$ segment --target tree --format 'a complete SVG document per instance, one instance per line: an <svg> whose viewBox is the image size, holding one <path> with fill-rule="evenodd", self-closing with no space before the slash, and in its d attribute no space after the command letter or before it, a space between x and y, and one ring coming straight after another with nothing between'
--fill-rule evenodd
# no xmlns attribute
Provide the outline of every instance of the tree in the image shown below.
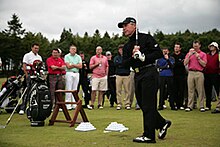
<svg viewBox="0 0 220 147"><path fill-rule="evenodd" d="M8 29L6 29L1 33L5 36L4 37L0 39L3 39L4 41L3 43L1 40L1 44L3 51L4 49L4 54L3 63L5 63L4 67L5 66L10 67L12 63L13 65L14 63L14 67L18 67L21 59L20 55L22 51L20 47L21 47L21 38L24 34L25 33L25 29L22 29L22 23L20 23L20 20L16 14L13 14L12 16L12 20L8 21ZM4 70L10 70L3 67L3 72L5 72ZM8 61L10 62L5 62ZM7 64L9 65L6 65Z"/></svg>
<svg viewBox="0 0 220 147"><path fill-rule="evenodd" d="M22 29L22 23L20 23L20 20L16 14L13 14L12 16L12 20L7 22L8 24L8 29L5 29L3 32L8 35L11 36L18 37L22 37L20 36L24 35L25 31L25 29Z"/></svg>

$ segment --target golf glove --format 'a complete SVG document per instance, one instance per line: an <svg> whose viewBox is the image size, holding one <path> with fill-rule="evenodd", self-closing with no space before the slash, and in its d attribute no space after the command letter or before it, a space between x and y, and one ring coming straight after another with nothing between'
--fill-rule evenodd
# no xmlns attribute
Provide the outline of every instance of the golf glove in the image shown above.
<svg viewBox="0 0 220 147"><path fill-rule="evenodd" d="M134 54L134 59L138 59L142 61L143 63L145 60L145 55L143 53L142 55L140 51L136 51Z"/></svg>

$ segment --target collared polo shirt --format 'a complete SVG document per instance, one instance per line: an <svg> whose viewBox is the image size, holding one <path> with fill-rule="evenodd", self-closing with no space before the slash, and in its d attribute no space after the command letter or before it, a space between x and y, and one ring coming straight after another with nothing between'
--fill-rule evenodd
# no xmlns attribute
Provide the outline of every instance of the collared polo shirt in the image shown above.
<svg viewBox="0 0 220 147"><path fill-rule="evenodd" d="M92 72L93 73L92 76L94 78L99 78L103 77L107 75L107 67L109 66L107 57L102 55L100 57L96 55L95 55L91 57L90 61L90 65L96 64L96 63L100 62L101 59L102 62L103 63L93 69Z"/></svg>
<svg viewBox="0 0 220 147"><path fill-rule="evenodd" d="M65 74L65 72L62 72L64 71L59 69L53 70L52 70L51 66L56 66L61 67L66 64L64 62L61 58L55 58L52 56L50 57L46 60L46 61L48 69L48 73L51 74Z"/></svg>
<svg viewBox="0 0 220 147"><path fill-rule="evenodd" d="M189 72L190 70L193 71L201 71L201 73L204 69L204 68L199 62L195 54L194 54L191 56L190 57L189 62L188 65ZM207 62L207 60L206 53L205 53L200 50L196 53L198 53L200 57L203 61ZM185 58L185 59L189 57L189 53L188 52Z"/></svg>
<svg viewBox="0 0 220 147"><path fill-rule="evenodd" d="M65 63L73 64L77 64L82 63L82 59L81 58L78 54L72 55L69 53L66 55L65 55L64 59ZM79 69L77 68L72 68L70 69L66 68L66 72L73 72L78 73L79 71Z"/></svg>
<svg viewBox="0 0 220 147"><path fill-rule="evenodd" d="M38 54L34 54L31 50L30 52L25 54L23 58L23 63L30 65L32 65L35 60L39 60L42 61L42 57Z"/></svg>

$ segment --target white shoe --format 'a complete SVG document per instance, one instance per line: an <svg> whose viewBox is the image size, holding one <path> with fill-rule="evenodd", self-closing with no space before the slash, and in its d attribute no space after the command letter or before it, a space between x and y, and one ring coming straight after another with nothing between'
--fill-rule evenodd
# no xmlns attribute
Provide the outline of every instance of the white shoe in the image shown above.
<svg viewBox="0 0 220 147"><path fill-rule="evenodd" d="M126 110L130 110L131 108L132 107L128 106L124 108L126 108Z"/></svg>
<svg viewBox="0 0 220 147"><path fill-rule="evenodd" d="M165 105L163 105L163 108L166 109L168 107Z"/></svg>
<svg viewBox="0 0 220 147"><path fill-rule="evenodd" d="M24 115L24 110L20 110L19 113L19 115Z"/></svg>
<svg viewBox="0 0 220 147"><path fill-rule="evenodd" d="M89 105L87 105L87 107L90 111L91 110L93 109L94 108Z"/></svg>
<svg viewBox="0 0 220 147"><path fill-rule="evenodd" d="M180 107L180 110L184 110L184 107Z"/></svg>
<svg viewBox="0 0 220 147"><path fill-rule="evenodd" d="M121 110L121 106L117 106L116 108L117 110Z"/></svg>

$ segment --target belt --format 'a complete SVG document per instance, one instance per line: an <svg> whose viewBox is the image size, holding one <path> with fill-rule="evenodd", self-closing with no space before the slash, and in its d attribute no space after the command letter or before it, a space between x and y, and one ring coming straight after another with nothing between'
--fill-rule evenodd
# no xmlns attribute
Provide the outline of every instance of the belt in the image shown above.
<svg viewBox="0 0 220 147"><path fill-rule="evenodd" d="M61 76L66 74L50 74L48 75L57 76Z"/></svg>
<svg viewBox="0 0 220 147"><path fill-rule="evenodd" d="M108 77L111 77L109 78L116 77L116 75L112 75Z"/></svg>
<svg viewBox="0 0 220 147"><path fill-rule="evenodd" d="M202 72L204 71L196 70L188 70L191 71L198 72Z"/></svg>
<svg viewBox="0 0 220 147"><path fill-rule="evenodd" d="M146 68L155 66L155 64L147 64L149 65L145 65L141 67L138 67L134 69L135 73L137 73L144 69L146 69Z"/></svg>

